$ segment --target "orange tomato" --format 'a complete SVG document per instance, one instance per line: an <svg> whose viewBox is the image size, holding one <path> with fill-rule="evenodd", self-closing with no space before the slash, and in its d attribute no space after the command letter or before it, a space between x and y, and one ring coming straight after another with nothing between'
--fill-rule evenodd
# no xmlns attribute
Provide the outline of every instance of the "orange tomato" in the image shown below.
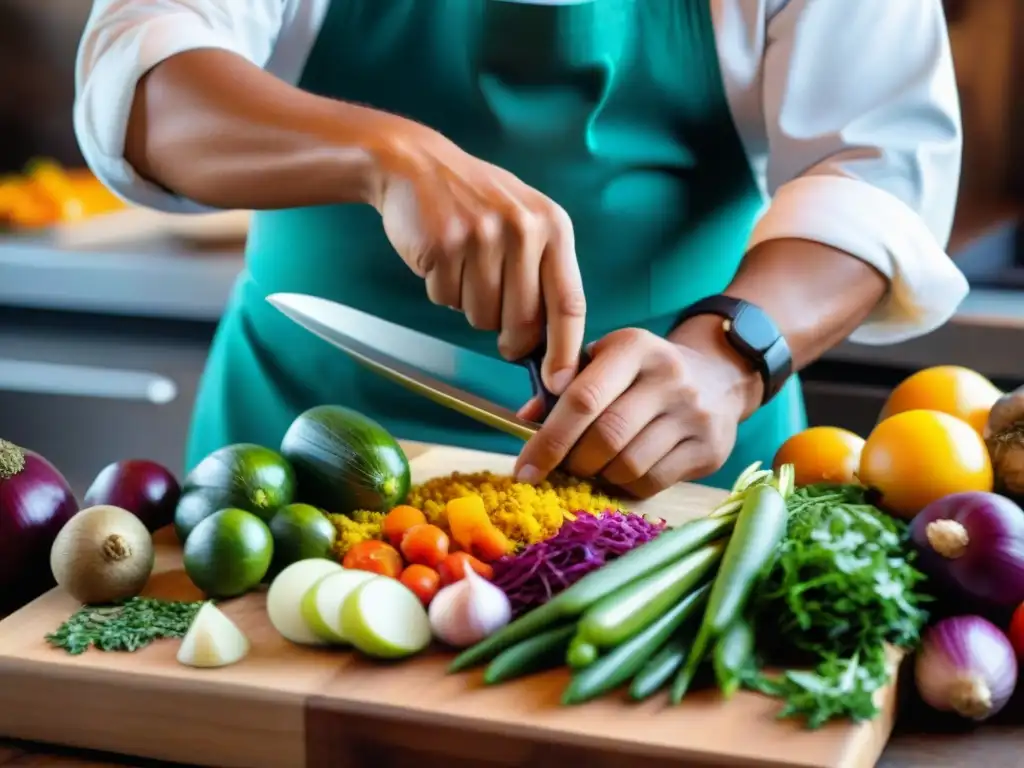
<svg viewBox="0 0 1024 768"><path fill-rule="evenodd" d="M1003 393L988 379L975 371L959 366L946 365L928 368L917 372L903 381L892 391L880 415L880 421L902 412L913 410L930 410L943 412L961 419L971 425L981 435L991 407Z"/></svg>
<svg viewBox="0 0 1024 768"><path fill-rule="evenodd" d="M423 512L414 507L406 505L400 505L393 508L385 517L382 523L382 529L386 539L395 547L399 547L406 532L413 527L428 522Z"/></svg>
<svg viewBox="0 0 1024 768"><path fill-rule="evenodd" d="M438 567L441 583L445 586L465 578L467 569L470 568L478 574L488 580L493 578L493 567L465 552L458 552L448 555Z"/></svg>
<svg viewBox="0 0 1024 768"><path fill-rule="evenodd" d="M407 530L401 542L401 553L409 563L425 565L433 568L438 566L448 554L449 548L449 538L445 532L438 527L431 524L420 524Z"/></svg>
<svg viewBox="0 0 1024 768"><path fill-rule="evenodd" d="M429 605L433 598L439 590L441 585L441 579L439 573L433 569L419 564L414 564L407 567L401 574L400 581L415 594L425 606Z"/></svg>
<svg viewBox="0 0 1024 768"><path fill-rule="evenodd" d="M859 467L861 454L865 441L853 432L837 427L820 426L810 428L791 437L783 443L773 459L773 469L777 472L782 465L791 463L794 467L796 485L801 486L824 482L848 484L857 482L856 474Z"/></svg>
<svg viewBox="0 0 1024 768"><path fill-rule="evenodd" d="M894 415L878 424L866 440L861 456L859 479L863 484L880 492L882 507L900 517L911 518L930 502L950 494L967 491L992 491L993 469L984 440L967 422L945 413L929 410L912 410Z"/></svg>
<svg viewBox="0 0 1024 768"><path fill-rule="evenodd" d="M342 564L345 568L368 571L393 578L399 578L404 565L401 555L395 548L384 542L373 540L368 540L357 543L346 553Z"/></svg>

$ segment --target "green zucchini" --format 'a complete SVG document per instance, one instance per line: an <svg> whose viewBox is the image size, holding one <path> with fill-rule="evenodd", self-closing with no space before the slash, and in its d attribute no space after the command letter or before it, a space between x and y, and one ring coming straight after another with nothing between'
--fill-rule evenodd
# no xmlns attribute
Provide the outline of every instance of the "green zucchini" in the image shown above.
<svg viewBox="0 0 1024 768"><path fill-rule="evenodd" d="M629 691L631 698L640 701L650 697L663 687L683 665L693 641L694 631L687 631L687 624L667 642L640 670L631 683Z"/></svg>
<svg viewBox="0 0 1024 768"><path fill-rule="evenodd" d="M279 508L293 502L296 488L296 479L292 468L285 458L273 450L254 444L241 443L222 447L206 457L188 473L182 484L182 494L175 509L174 525L179 541L184 545L190 533L198 524L218 511L228 508L242 509L255 515L265 522L269 522Z"/></svg>
<svg viewBox="0 0 1024 768"><path fill-rule="evenodd" d="M298 416L288 429L281 444L281 453L293 466L298 482L299 500L333 513L348 514L357 510L385 512L404 501L410 488L410 473L409 462L398 442L377 422L353 410L338 405L321 405L308 410Z"/></svg>
<svg viewBox="0 0 1024 768"><path fill-rule="evenodd" d="M483 679L486 684L495 684L549 669L560 667L565 661L567 647L576 630L574 623L547 631L523 641L502 652L491 661L484 673Z"/></svg>
<svg viewBox="0 0 1024 768"><path fill-rule="evenodd" d="M562 697L562 703L569 705L582 703L608 692L633 677L679 627L706 603L712 585L708 584L686 596L649 626L590 665L574 674Z"/></svg>
<svg viewBox="0 0 1024 768"><path fill-rule="evenodd" d="M714 673L719 688L726 699L731 698L739 688L743 681L743 675L750 667L754 652L755 642L753 627L748 621L741 617L735 621L717 641L712 656Z"/></svg>
<svg viewBox="0 0 1024 768"><path fill-rule="evenodd" d="M725 549L725 543L720 541L702 547L676 562L631 583L604 598L585 612L580 620L578 636L600 648L607 649L620 644L653 622L710 575L717 566Z"/></svg>
<svg viewBox="0 0 1024 768"><path fill-rule="evenodd" d="M583 668L593 663L597 660L599 653L599 649L594 645L581 636L577 629L576 635L569 644L565 658L565 662L570 668L577 669Z"/></svg>
<svg viewBox="0 0 1024 768"><path fill-rule="evenodd" d="M742 616L753 588L769 566L778 545L785 534L788 516L785 500L778 490L768 484L751 487L747 492L732 535L729 540L691 653L684 667L679 672L673 685L672 699L675 704L682 699L698 667L726 630Z"/></svg>
<svg viewBox="0 0 1024 768"><path fill-rule="evenodd" d="M449 673L459 672L494 658L497 654L527 638L567 621L575 620L588 608L627 584L645 576L705 545L727 534L734 524L735 517L699 518L663 533L653 540L630 551L599 569L590 573L543 605L517 619L486 639L459 654L449 666Z"/></svg>

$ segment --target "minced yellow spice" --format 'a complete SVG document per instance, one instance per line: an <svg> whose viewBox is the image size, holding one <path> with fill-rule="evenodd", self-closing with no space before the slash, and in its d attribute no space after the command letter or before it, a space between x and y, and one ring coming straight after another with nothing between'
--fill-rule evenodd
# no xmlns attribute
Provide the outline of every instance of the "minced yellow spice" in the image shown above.
<svg viewBox="0 0 1024 768"><path fill-rule="evenodd" d="M359 510L350 515L338 514L327 514L328 518L335 528L336 536L332 551L339 563L351 547L363 541L382 538L382 531L383 513Z"/></svg>
<svg viewBox="0 0 1024 768"><path fill-rule="evenodd" d="M555 534L566 519L571 519L575 511L596 514L609 509L626 509L620 501L598 492L590 483L565 476L553 476L538 486L516 482L513 477L480 472L476 473L457 473L432 479L411 489L405 502L423 511L429 522L447 530L445 507L449 500L473 494L481 495L486 510L495 526L517 545L522 546L546 539ZM334 553L340 561L351 546L363 540L382 538L381 527L383 514L361 511L349 516L328 514L337 531Z"/></svg>

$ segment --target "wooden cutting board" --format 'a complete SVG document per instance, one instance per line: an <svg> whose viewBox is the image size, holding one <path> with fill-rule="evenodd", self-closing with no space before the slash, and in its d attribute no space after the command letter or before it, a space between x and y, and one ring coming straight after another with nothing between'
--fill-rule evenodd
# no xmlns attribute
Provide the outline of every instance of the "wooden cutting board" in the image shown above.
<svg viewBox="0 0 1024 768"><path fill-rule="evenodd" d="M726 704L712 692L694 694L679 707L669 709L661 699L635 706L616 694L580 707L563 708L557 702L568 675L560 670L494 688L481 686L479 671L451 676L444 674L449 655L428 655L399 664L376 664L342 651L301 648L281 639L266 620L263 594L251 594L224 604L224 608L250 638L253 651L241 664L218 670L193 670L176 663L177 641L161 641L133 654L90 651L77 657L47 646L43 638L78 608L77 603L55 589L0 623L0 735L222 768L399 768L585 765L600 768L707 765L766 768L865 768L875 764L893 725L895 690L886 692L884 713L870 724L838 724L813 732L774 718L779 703L751 693L741 693ZM456 471L511 471L513 458L457 449L408 445L415 482ZM707 512L723 495L720 490L682 484L635 508L677 523ZM169 531L159 534L157 566L146 594L177 599L201 598L181 570L178 546Z"/></svg>

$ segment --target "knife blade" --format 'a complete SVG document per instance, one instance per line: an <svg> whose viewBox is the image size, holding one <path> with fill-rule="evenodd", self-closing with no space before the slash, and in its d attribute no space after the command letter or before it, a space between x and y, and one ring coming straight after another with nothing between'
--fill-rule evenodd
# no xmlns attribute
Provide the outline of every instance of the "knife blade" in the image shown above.
<svg viewBox="0 0 1024 768"><path fill-rule="evenodd" d="M457 372L460 350L444 341L327 299L299 293L273 293L266 298L268 302L296 323L344 352L361 364L390 380L439 404L525 441L538 431L540 425L520 417L512 410L441 380L454 377Z"/></svg>

